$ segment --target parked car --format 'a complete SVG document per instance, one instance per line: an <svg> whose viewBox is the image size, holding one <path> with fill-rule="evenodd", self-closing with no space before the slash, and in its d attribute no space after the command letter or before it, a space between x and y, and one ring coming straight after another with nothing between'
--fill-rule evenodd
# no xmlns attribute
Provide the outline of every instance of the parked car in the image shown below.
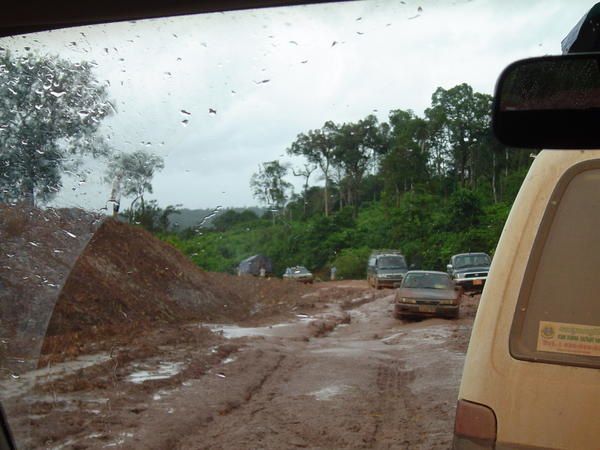
<svg viewBox="0 0 600 450"><path fill-rule="evenodd" d="M454 318L459 318L460 301L462 288L456 285L447 273L435 271L408 271L396 293L394 304L394 316L399 319L409 317L438 316Z"/></svg>
<svg viewBox="0 0 600 450"><path fill-rule="evenodd" d="M250 257L240 262L237 272L239 276L243 275L264 276L272 274L272 263L271 259L263 255L258 254Z"/></svg>
<svg viewBox="0 0 600 450"><path fill-rule="evenodd" d="M370 286L379 289L386 287L397 287L401 282L408 269L405 257L399 251L393 250L378 250L371 253L368 261L367 270L367 280Z"/></svg>
<svg viewBox="0 0 600 450"><path fill-rule="evenodd" d="M302 266L295 266L286 268L284 275L283 273L283 278L286 279L293 280L305 283L314 283L314 276L306 267Z"/></svg>
<svg viewBox="0 0 600 450"><path fill-rule="evenodd" d="M447 267L448 272L457 285L461 286L466 290L482 290L487 278L491 262L491 258L485 253L463 253L452 256Z"/></svg>
<svg viewBox="0 0 600 450"><path fill-rule="evenodd" d="M597 409L600 395L600 280L598 269L600 250L598 194L600 187L600 138L598 123L600 73L598 69L598 52L536 58L514 63L503 72L496 86L493 121L496 137L505 145L517 148L548 148L537 154L510 212L495 253L488 282L481 298L466 357L455 418L453 449L598 449L600 444L600 416ZM600 51L598 26L600 5L596 5L576 26L563 42L563 46L585 52Z"/></svg>

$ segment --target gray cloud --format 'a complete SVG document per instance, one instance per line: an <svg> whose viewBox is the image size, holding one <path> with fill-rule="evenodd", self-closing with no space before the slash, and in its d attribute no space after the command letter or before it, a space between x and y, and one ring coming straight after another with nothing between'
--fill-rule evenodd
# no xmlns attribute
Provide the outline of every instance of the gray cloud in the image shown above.
<svg viewBox="0 0 600 450"><path fill-rule="evenodd" d="M320 127L327 120L354 121L374 112L383 121L391 108L413 109L421 115L437 86L450 87L466 81L477 90L491 94L498 73L511 61L524 57L560 52L560 41L591 5L582 1L475 1L446 2L374 1L248 11L106 25L39 34L3 41L3 45L21 51L26 45L41 53L57 53L72 60L85 59L97 61L97 77L106 84L119 112L104 123L103 130L116 150L129 151L145 148L164 156L166 168L154 178L155 195L161 205L181 203L190 208L255 204L247 185L259 162L277 159L292 161L284 152L298 133ZM102 165L88 161L86 183L68 178L56 204L99 208L108 197L109 187L102 183Z"/></svg>

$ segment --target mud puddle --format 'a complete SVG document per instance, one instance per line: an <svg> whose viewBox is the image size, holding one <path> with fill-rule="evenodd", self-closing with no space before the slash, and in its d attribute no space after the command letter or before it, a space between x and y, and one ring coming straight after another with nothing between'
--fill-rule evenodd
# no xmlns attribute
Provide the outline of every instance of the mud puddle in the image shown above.
<svg viewBox="0 0 600 450"><path fill-rule="evenodd" d="M170 378L180 373L186 366L181 362L160 362L158 367L154 368L147 368L133 372L126 379L126 381L136 384L140 384L146 381L161 380Z"/></svg>
<svg viewBox="0 0 600 450"><path fill-rule="evenodd" d="M99 353L97 354L80 356L79 358L70 361L49 365L46 367L18 374L13 374L7 379L0 381L0 388L3 392L2 397L5 399L20 395L30 390L34 386L41 383L50 382L74 373L84 368L103 363L111 359L110 354L106 353Z"/></svg>

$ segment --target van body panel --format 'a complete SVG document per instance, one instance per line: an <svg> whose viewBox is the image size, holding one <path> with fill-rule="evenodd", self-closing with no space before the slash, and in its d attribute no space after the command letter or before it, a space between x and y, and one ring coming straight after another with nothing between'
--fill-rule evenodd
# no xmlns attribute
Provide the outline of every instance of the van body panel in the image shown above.
<svg viewBox="0 0 600 450"><path fill-rule="evenodd" d="M496 448L520 448L581 449L600 448L600 415L597 410L600 397L600 369L517 360L509 353L509 338L518 298L535 239L542 219L558 181L569 168L585 160L600 159L600 150L589 151L544 151L537 155L510 212L495 253L476 317L466 358L459 398L488 406L495 412L498 424Z"/></svg>

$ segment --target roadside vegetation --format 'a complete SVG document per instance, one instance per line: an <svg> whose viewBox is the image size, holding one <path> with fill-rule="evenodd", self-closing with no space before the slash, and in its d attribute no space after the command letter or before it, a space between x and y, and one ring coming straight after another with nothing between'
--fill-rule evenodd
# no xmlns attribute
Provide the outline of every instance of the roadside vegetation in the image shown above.
<svg viewBox="0 0 600 450"><path fill-rule="evenodd" d="M363 277L368 253L375 248L400 248L415 267L442 270L452 254L469 251L493 252L513 201L533 158L529 151L504 148L494 139L490 127L491 96L475 92L468 84L462 84L450 89L438 88L432 96L432 103L422 118L409 110L391 110L387 122L379 122L373 114L355 123L326 122L322 128L299 134L287 150L288 154L301 157L304 162L295 168L276 161L263 162L249 183L256 199L267 209L261 216L250 210L219 210L197 226L174 232L167 218L175 219L175 212L152 205L127 216L155 232L189 256L200 267L212 271L234 272L239 261L253 254L262 253L273 259L275 275L280 275L286 267L301 264L324 277L334 265L339 276L345 278ZM288 180L293 176L302 177L303 192L294 193Z"/></svg>
<svg viewBox="0 0 600 450"><path fill-rule="evenodd" d="M234 273L239 261L260 252L272 259L275 275L281 275L287 266L302 265L324 277L334 265L340 278L364 277L365 261L372 248L400 248L411 264L423 268L442 269L451 254L467 251L484 251L492 254L511 205L532 160L529 151L507 149L494 140L490 127L491 96L476 92L466 83L447 89L440 87L432 94L430 106L421 117L410 110L393 109L383 123L374 114L352 123L325 122L321 128L303 131L284 149L295 162L294 166L278 161L257 161L259 169L247 183L261 209L231 210L214 209L189 226L179 205L164 207L144 197L152 191L152 177L165 166L161 157L142 150L127 155L111 147L99 130L100 123L114 111L105 86L98 82L89 63L75 64L55 57L30 54L20 57L5 51L0 58L6 69L0 74L6 105L0 111L5 124L0 141L5 150L0 157L0 203L34 206L47 203L62 189L64 174L77 175L80 183L85 183L86 176L77 172L83 159L92 157L105 166L105 182L112 188L104 211L130 223L140 225L174 245L205 270ZM293 192L293 176L301 179L301 192ZM20 91L12 90L11 85L24 86ZM177 226L178 216L187 226ZM86 103L85 110L72 105Z"/></svg>

